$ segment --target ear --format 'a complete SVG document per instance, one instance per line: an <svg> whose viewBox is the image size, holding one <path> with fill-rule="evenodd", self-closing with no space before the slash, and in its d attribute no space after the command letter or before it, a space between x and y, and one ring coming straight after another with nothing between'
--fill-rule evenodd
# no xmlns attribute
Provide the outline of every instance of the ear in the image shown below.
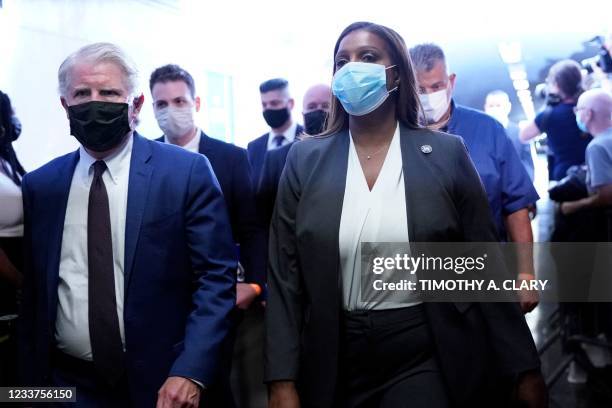
<svg viewBox="0 0 612 408"><path fill-rule="evenodd" d="M288 102L288 104L289 110L293 110L295 103L294 99L292 98L290 98Z"/></svg>
<svg viewBox="0 0 612 408"><path fill-rule="evenodd" d="M397 66L393 68L394 82L394 87L398 87L400 82L400 78L399 67Z"/></svg>
<svg viewBox="0 0 612 408"><path fill-rule="evenodd" d="M66 113L67 118L69 118L68 111L68 105L64 97L60 97L60 101L62 106L64 109Z"/></svg>
<svg viewBox="0 0 612 408"><path fill-rule="evenodd" d="M144 102L144 96L142 93L140 96L134 99L133 104L133 113L134 115L138 115L143 106Z"/></svg>
<svg viewBox="0 0 612 408"><path fill-rule="evenodd" d="M449 76L449 89L452 97L452 93L454 90L455 85L456 81L456 75L455 73L451 73Z"/></svg>
<svg viewBox="0 0 612 408"><path fill-rule="evenodd" d="M201 104L201 100L199 96L196 96L195 99L195 108L196 112L199 112L200 110Z"/></svg>

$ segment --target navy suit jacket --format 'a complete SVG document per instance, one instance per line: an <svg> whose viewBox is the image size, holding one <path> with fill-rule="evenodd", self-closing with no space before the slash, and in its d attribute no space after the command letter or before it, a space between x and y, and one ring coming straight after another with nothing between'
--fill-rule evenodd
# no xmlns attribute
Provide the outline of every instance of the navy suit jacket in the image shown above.
<svg viewBox="0 0 612 408"><path fill-rule="evenodd" d="M251 171L246 150L237 146L209 137L202 130L199 146L199 152L207 157L218 180L226 202L234 239L240 246L240 261L245 270L245 282L257 283L264 289L266 268L265 263L266 250L264 229L257 219L254 188L251 179ZM163 136L155 140L164 142Z"/></svg>
<svg viewBox="0 0 612 408"><path fill-rule="evenodd" d="M253 185L258 186L261 177L261 173L265 157L267 153L268 138L269 132L263 135L250 142L247 147L248 155L252 170ZM297 137L304 132L304 128L299 124L297 124L295 135Z"/></svg>
<svg viewBox="0 0 612 408"><path fill-rule="evenodd" d="M150 141L135 134L130 166L125 238L125 264L124 323L125 327L126 365L132 403L136 406L155 406L157 392L168 376L183 376L211 385L216 377L220 347L230 328L229 314L235 304L235 278L237 261L225 204L219 185L206 158L179 148ZM55 344L54 336L58 298L59 269L63 227L72 177L80 155L77 151L56 159L23 178L25 225L25 245L28 262L25 269L24 296L21 320L21 370L25 384L42 385L50 383L50 353Z"/></svg>

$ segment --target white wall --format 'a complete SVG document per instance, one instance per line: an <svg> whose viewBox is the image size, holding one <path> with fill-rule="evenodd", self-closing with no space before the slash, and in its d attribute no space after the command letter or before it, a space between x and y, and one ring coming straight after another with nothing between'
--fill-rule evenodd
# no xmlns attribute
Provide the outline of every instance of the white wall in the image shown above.
<svg viewBox="0 0 612 408"><path fill-rule="evenodd" d="M120 45L135 60L141 71L141 86L146 99L139 129L146 137L157 137L160 133L153 117L147 79L154 68L167 63L177 63L191 72L201 95L206 96L206 71L218 72L233 78L234 143L243 146L267 129L261 115L258 85L263 80L278 76L288 78L296 101L295 118L301 121L302 94L310 85L321 82L331 83L333 45L341 30L352 21L367 20L388 25L401 33L409 44L426 41L463 46L463 41L493 34L512 36L516 32L544 35L585 26L602 31L609 26L609 13L580 12L556 0L491 2L487 0L422 2L312 0L202 1L190 0L3 0L4 7L0 9L0 88L10 95L23 125L23 135L14 146L27 170L31 170L76 147L76 142L68 134L68 122L60 105L57 90L57 69L64 58L81 46L94 41L109 41ZM589 10L607 7L603 0L589 1ZM203 114L197 119L205 129L208 118Z"/></svg>

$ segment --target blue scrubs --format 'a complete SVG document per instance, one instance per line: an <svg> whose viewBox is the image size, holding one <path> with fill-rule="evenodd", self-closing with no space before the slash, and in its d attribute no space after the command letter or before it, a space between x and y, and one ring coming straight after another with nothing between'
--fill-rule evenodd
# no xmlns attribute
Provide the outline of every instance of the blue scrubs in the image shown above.
<svg viewBox="0 0 612 408"><path fill-rule="evenodd" d="M497 121L483 112L452 103L451 118L444 131L462 137L482 181L488 197L489 205L501 239L507 239L504 217L528 206L535 203L539 197L526 171L502 125Z"/></svg>

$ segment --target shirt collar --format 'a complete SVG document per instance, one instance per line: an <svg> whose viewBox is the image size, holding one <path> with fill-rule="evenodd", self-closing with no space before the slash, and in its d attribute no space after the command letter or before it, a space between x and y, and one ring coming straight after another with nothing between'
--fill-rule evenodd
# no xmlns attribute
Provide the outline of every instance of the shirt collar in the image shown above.
<svg viewBox="0 0 612 408"><path fill-rule="evenodd" d="M293 142L295 139L295 135L297 126L297 122L296 122L292 120L292 124L291 125L286 131L281 133L277 133L272 129L270 129L269 136L269 141L273 140L275 136L279 135L283 135L289 142Z"/></svg>
<svg viewBox="0 0 612 408"><path fill-rule="evenodd" d="M195 136L185 145L181 147L187 150L194 152L198 152L201 139L201 130L198 128L196 128ZM164 136L164 142L170 144L171 144L171 142L165 134Z"/></svg>
<svg viewBox="0 0 612 408"><path fill-rule="evenodd" d="M129 136L127 141L121 149L102 160L106 163L108 173L111 181L116 185L125 169L128 168L133 146L133 134ZM88 177L93 171L92 165L98 160L89 154L82 145L79 149L79 161L78 165L84 177Z"/></svg>
<svg viewBox="0 0 612 408"><path fill-rule="evenodd" d="M456 124L455 111L455 103L453 99L451 97L450 106L450 115L449 120L446 125L442 128L440 128L441 131L446 132L452 133L452 128L453 130Z"/></svg>
<svg viewBox="0 0 612 408"><path fill-rule="evenodd" d="M603 136L608 137L612 137L612 127L610 127L607 129L598 136L599 137Z"/></svg>

